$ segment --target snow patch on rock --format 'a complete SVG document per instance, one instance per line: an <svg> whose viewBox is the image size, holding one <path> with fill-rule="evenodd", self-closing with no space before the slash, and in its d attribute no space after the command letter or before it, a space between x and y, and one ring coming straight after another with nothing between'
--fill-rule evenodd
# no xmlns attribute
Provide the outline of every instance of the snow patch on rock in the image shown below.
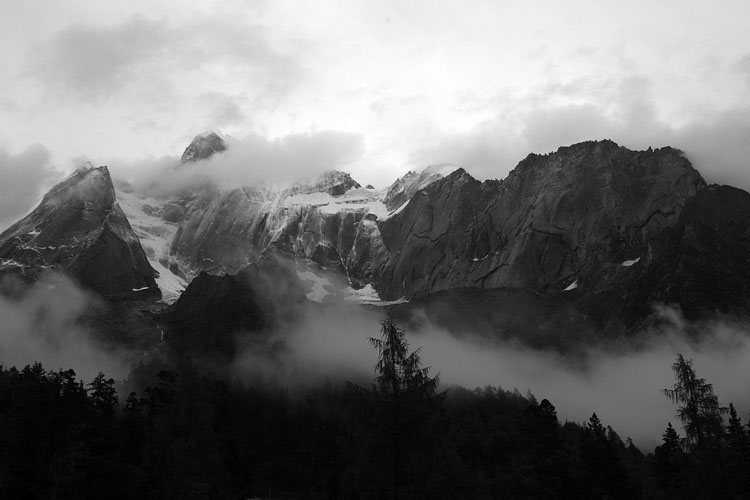
<svg viewBox="0 0 750 500"><path fill-rule="evenodd" d="M307 298L312 301L322 303L326 297L333 295L334 288L329 279L324 277L319 276L309 270L301 271L297 270L298 277L311 285L311 290L305 294Z"/></svg>
<svg viewBox="0 0 750 500"><path fill-rule="evenodd" d="M164 204L164 200L139 195L135 193L116 190L118 203L127 217L145 252L150 264L160 275L155 280L162 293L162 301L169 303L176 301L187 286L187 282L168 269L162 262L170 262L170 245L174 236L178 229L178 225L164 220L156 215Z"/></svg>
<svg viewBox="0 0 750 500"><path fill-rule="evenodd" d="M563 291L571 291L578 288L578 280L575 280L575 281L566 287Z"/></svg>
<svg viewBox="0 0 750 500"><path fill-rule="evenodd" d="M641 259L639 256L638 258L631 260L626 260L621 263L622 266L625 267L630 267L639 262Z"/></svg>
<svg viewBox="0 0 750 500"><path fill-rule="evenodd" d="M344 301L346 302L364 305L381 306L385 306L409 302L403 297L395 301L382 301L378 293L370 283L359 289L354 289L349 287L344 290Z"/></svg>

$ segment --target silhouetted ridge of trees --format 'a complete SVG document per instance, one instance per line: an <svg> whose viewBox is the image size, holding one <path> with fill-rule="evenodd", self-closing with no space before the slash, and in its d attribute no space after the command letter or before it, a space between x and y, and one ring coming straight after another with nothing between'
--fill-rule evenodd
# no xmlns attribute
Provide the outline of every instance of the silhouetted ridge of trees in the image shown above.
<svg viewBox="0 0 750 500"><path fill-rule="evenodd" d="M46 371L39 363L19 369L0 367L0 498L15 499L241 499L255 497L281 499L395 499L516 498L520 499L747 498L750 488L750 435L731 404L726 419L710 384L696 376L691 362L679 356L675 364L676 385L664 393L676 402L686 438L668 423L661 444L647 456L593 414L587 423L560 422L552 402L491 386L472 390L456 386L439 393L436 376L422 366L418 350L410 351L403 331L386 321L380 338L371 340L379 355L372 387L327 382L300 395L286 389L246 385L238 381L209 377L189 361L166 362L155 358L134 367L119 396L114 381L101 374L86 385L70 370Z"/></svg>

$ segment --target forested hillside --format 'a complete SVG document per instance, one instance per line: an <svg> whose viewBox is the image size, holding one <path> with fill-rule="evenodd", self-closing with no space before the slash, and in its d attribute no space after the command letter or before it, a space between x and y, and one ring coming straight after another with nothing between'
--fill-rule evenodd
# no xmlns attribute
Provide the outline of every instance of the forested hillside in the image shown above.
<svg viewBox="0 0 750 500"><path fill-rule="evenodd" d="M459 387L442 388L421 361L418 350L410 350L404 332L386 320L380 337L371 340L378 353L375 378L370 386L331 382L302 390L259 380L251 383L209 374L187 360L152 359L135 366L126 381L118 383L102 374L86 385L70 370L48 371L38 364L20 369L4 367L0 370L0 495L4 498L242 499L255 497L280 499L421 498L740 498L747 493L750 458L748 430L734 410L722 408L709 383L697 377L691 363L680 356L674 364L676 383L664 394L674 400L681 422L666 424L661 446L646 454L593 414L587 423L560 422L552 401L494 387L471 389Z"/></svg>

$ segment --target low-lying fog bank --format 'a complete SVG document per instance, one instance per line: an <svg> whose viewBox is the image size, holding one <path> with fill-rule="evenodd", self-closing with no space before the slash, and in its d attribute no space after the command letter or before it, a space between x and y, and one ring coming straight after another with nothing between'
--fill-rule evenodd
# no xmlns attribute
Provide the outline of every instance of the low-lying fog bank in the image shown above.
<svg viewBox="0 0 750 500"><path fill-rule="evenodd" d="M658 331L644 332L637 339L617 342L602 348L584 350L583 355L565 356L554 352L533 350L518 342L489 343L481 340L480 332L464 332L460 339L434 325L407 333L412 348L420 347L423 364L439 374L443 387L458 385L471 388L489 385L532 393L539 400L546 397L556 406L560 420L584 422L595 412L623 438L631 437L639 447L651 450L659 441L668 421L681 430L675 407L660 391L675 384L671 366L678 352L693 360L697 375L712 383L722 405L734 404L743 420L747 420L750 403L750 336L745 326L718 322L705 326L700 341L691 340L678 316L670 325ZM81 324L79 319L98 302L63 277L51 275L36 287L15 298L0 298L0 364L21 367L39 360L47 370L73 368L82 380L91 380L100 370L110 377L126 378L131 358L118 351L101 346ZM231 375L244 376L261 372L265 379L292 386L316 385L325 381L372 380L376 355L366 338L379 336L384 310L340 305L326 308L310 308L300 326L285 326L273 335L286 346L282 349L244 350L230 365Z"/></svg>

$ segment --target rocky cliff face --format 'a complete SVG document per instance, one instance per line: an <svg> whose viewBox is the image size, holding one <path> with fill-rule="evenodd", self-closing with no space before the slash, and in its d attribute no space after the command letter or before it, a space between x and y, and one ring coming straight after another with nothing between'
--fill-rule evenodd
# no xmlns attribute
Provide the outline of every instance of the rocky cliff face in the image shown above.
<svg viewBox="0 0 750 500"><path fill-rule="evenodd" d="M125 215L117 203L109 172L106 167L80 169L49 191L36 209L0 235L0 273L14 275L25 281L34 282L44 270L60 271L74 278L77 282L107 298L116 299L133 299L160 296L154 278L156 274L149 264L145 254Z"/></svg>
<svg viewBox="0 0 750 500"><path fill-rule="evenodd" d="M420 172L411 171L395 181L387 190L386 194L383 201L390 213L405 205L413 197L415 193L455 171L459 168L449 164L429 166Z"/></svg>
<svg viewBox="0 0 750 500"><path fill-rule="evenodd" d="M547 155L529 155L504 180L480 182L461 169L448 165L431 166L420 173L410 172L383 192L363 189L345 173L328 173L319 183L276 190L253 188L224 191L207 189L189 203L171 248L185 269L233 273L257 259L271 247L341 274L355 287L372 284L384 300L418 297L441 290L466 287L489 288L506 287L521 288L540 293L560 291L572 286L595 291L627 271L621 263L638 260L646 268L662 250L654 246L658 236L675 225L688 199L706 186L702 178L680 151L669 148L634 152L607 140L567 146Z"/></svg>
<svg viewBox="0 0 750 500"><path fill-rule="evenodd" d="M160 321L168 328L164 338L170 346L178 352L190 353L195 356L217 356L229 358L246 347L265 345L274 329L283 323L288 325L294 323L306 301L305 293L293 268L282 255L272 254L263 257L257 264L248 265L236 274L218 276L202 272L195 277L180 298L160 316Z"/></svg>
<svg viewBox="0 0 750 500"><path fill-rule="evenodd" d="M188 327L207 323L194 316L201 301L223 311L209 295L223 296L228 304L244 300L252 317L236 320L251 329L267 324L263 312L277 307L262 302L282 280L275 277L258 293L257 282L269 281L253 267L270 255L281 255L289 263L288 282L308 287L293 294L310 300L379 303L406 298L433 308L439 316L457 304L479 318L473 304L503 302L488 321L489 328L505 332L536 321L541 314L549 316L531 336L559 331L566 324L579 330L623 332L642 327L657 303L678 305L690 320L717 314L750 314L750 194L727 186L708 186L680 151L670 148L633 152L608 140L577 144L546 155L529 155L502 181L479 182L461 169L443 164L407 174L385 190L364 189L344 172L327 172L316 182L276 188L261 186L222 190L206 182L169 201L122 194L136 234L119 206L106 167L81 169L49 192L36 210L0 235L0 273L33 282L44 269L59 269L108 298L131 298L158 295L152 265L158 267L161 286L176 300L185 285L172 272L191 278L206 270L169 319L184 340L199 335ZM184 162L207 158L222 149L210 135L201 135L187 148ZM231 279L210 277L226 273L239 276ZM147 256L137 235L144 238Z"/></svg>
<svg viewBox="0 0 750 500"><path fill-rule="evenodd" d="M701 191L687 202L674 227L666 231L659 242L662 250L647 269L643 278L634 293L638 302L647 304L652 303L676 304L687 319L698 319L718 313L737 315L746 314L750 309L750 194L742 190L728 186L713 185Z"/></svg>
<svg viewBox="0 0 750 500"><path fill-rule="evenodd" d="M367 200L370 193L353 194L346 200L335 200L326 192L313 192L291 195L286 192L276 192L248 188L226 191L206 191L190 205L172 243L172 251L185 269L204 270L235 273L241 268L255 261L271 247L281 249L289 255L312 261L322 266L344 270L344 263L355 237L357 224L368 211Z"/></svg>
<svg viewBox="0 0 750 500"><path fill-rule="evenodd" d="M674 225L688 199L705 186L705 182L680 151L668 148L634 153L609 141L580 143L548 155L529 155L502 181L478 182L461 169L416 193L402 212L379 224L387 253L381 274L376 277L380 293L388 298L418 296L435 291L460 287L490 288L508 286L543 292L562 290L573 284L584 287L595 285L610 266L617 266L629 259L653 259L651 241L665 229Z"/></svg>

